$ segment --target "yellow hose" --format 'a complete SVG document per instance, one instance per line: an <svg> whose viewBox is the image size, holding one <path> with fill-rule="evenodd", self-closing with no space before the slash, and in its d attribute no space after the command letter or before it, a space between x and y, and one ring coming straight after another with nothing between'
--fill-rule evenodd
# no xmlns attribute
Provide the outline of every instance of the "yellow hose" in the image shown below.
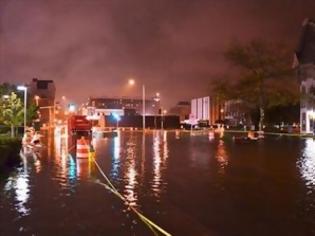
<svg viewBox="0 0 315 236"><path fill-rule="evenodd" d="M96 181L96 183L101 185L113 193L123 201L133 212L137 214L140 219L152 230L155 235L156 235L155 229L161 233L166 236L170 236L172 235L156 224L141 213L129 203L127 199L122 195L121 195L102 170L97 162L94 157L96 155L94 155L92 160L93 160L99 171L104 178L108 184L108 185L104 183Z"/></svg>

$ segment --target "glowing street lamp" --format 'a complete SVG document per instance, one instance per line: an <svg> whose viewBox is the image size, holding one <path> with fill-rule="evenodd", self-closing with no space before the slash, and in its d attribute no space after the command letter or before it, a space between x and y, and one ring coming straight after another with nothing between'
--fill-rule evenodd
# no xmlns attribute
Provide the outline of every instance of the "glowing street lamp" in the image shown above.
<svg viewBox="0 0 315 236"><path fill-rule="evenodd" d="M129 79L128 82L128 84L132 86L135 85L135 80L133 79Z"/></svg>
<svg viewBox="0 0 315 236"><path fill-rule="evenodd" d="M24 91L24 134L26 131L27 115L27 87L25 86L17 86L17 90L22 91Z"/></svg>
<svg viewBox="0 0 315 236"><path fill-rule="evenodd" d="M158 92L156 92L154 99L155 102L159 102L161 98L160 95L160 93Z"/></svg>

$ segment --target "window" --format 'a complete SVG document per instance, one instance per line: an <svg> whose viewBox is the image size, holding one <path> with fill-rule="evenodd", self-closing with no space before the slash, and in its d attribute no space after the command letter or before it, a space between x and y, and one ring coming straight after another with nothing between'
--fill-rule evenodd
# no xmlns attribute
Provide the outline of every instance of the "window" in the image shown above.
<svg viewBox="0 0 315 236"><path fill-rule="evenodd" d="M48 82L46 81L37 81L37 89L48 89Z"/></svg>

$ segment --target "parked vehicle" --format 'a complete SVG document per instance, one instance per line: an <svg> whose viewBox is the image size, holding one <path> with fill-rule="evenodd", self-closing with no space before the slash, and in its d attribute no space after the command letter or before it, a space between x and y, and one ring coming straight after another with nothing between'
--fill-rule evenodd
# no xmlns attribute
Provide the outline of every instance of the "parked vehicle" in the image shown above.
<svg viewBox="0 0 315 236"><path fill-rule="evenodd" d="M86 116L80 115L73 115L68 118L68 128L69 134L74 135L79 133L86 134L91 134L92 124L89 120L87 120Z"/></svg>

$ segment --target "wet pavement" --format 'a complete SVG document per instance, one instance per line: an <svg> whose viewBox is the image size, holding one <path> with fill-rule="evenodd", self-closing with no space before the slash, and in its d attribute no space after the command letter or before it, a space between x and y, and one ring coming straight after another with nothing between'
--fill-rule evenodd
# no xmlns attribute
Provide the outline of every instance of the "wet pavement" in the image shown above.
<svg viewBox="0 0 315 236"><path fill-rule="evenodd" d="M131 205L138 209L146 216L173 235L315 235L315 141L311 139L301 139L294 137L270 137L258 142L239 144L234 143L230 134L221 138L209 139L209 134L200 132L150 131L144 135L140 132L125 131L119 133L118 137L92 140L96 150L96 159L103 171ZM72 142L58 132L55 135L47 135L46 146L38 155L27 154L22 164L13 171L9 177L0 184L0 235L154 235L150 229L118 198L96 182L105 182L93 162L86 160L76 160Z"/></svg>

